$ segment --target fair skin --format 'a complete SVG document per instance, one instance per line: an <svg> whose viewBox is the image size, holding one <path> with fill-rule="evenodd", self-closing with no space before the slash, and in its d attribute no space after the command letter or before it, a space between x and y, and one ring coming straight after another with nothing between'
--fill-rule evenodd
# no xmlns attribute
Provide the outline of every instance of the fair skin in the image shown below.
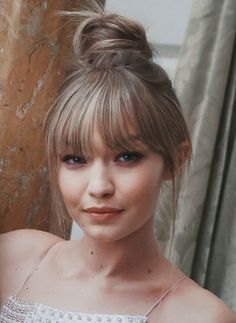
<svg viewBox="0 0 236 323"><path fill-rule="evenodd" d="M0 252L1 260L1 305L11 295L13 295L41 253L50 245L57 243L20 293L20 298L49 305L58 308L84 312L97 313L143 314L163 293L169 286L184 275L162 256L156 243L153 231L153 218L162 182L168 177L162 158L151 151L144 145L137 142L135 146L135 153L130 154L126 152L112 153L105 147L97 134L94 138L93 155L84 157L72 156L70 149L63 154L58 171L58 183L66 206L71 216L84 229L84 238L80 241L65 241L51 234L32 230L21 230L2 235ZM157 323L190 323L236 323L235 315L213 294L202 289L191 280L187 279L172 291L165 299L150 315L148 322ZM107 207L114 209L107 210L104 215L87 209Z"/></svg>

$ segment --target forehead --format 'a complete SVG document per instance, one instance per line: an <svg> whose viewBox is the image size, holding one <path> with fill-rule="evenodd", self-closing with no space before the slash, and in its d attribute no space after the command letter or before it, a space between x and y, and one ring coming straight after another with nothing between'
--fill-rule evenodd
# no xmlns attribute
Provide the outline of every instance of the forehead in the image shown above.
<svg viewBox="0 0 236 323"><path fill-rule="evenodd" d="M100 132L98 128L97 127L90 138L90 142L87 142L87 149L82 149L78 145L76 149L72 144L68 143L68 145L66 145L66 149L70 150L77 151L84 154L92 154L99 153L103 154L111 152L117 152L121 150L133 150L138 149L147 150L149 147L144 143L139 135L134 134L134 133L121 138L116 138L114 142L112 143L112 147L110 142L106 142L106 139L102 137Z"/></svg>
<svg viewBox="0 0 236 323"><path fill-rule="evenodd" d="M97 146L113 151L130 150L134 150L137 145L145 144L152 149L161 143L156 133L158 128L148 111L148 107L144 104L143 100L136 98L141 93L130 95L136 91L127 90L123 87L117 93L112 91L107 91L108 83L103 86L97 87L95 92L87 92L82 96L75 91L67 101L63 96L64 101L57 106L57 114L54 118L56 127L52 127L51 135L54 148L55 156L60 156L69 146L73 153L79 153L85 155L89 155ZM115 85L112 89L116 89Z"/></svg>
<svg viewBox="0 0 236 323"><path fill-rule="evenodd" d="M114 144L114 148L112 149L104 142L99 134L96 136L94 136L94 139L92 143L94 150L113 150L128 149L141 148L146 149L148 148L146 144L143 142L142 141L139 136L133 135L122 138L123 146L119 142L118 140L117 145L115 142Z"/></svg>

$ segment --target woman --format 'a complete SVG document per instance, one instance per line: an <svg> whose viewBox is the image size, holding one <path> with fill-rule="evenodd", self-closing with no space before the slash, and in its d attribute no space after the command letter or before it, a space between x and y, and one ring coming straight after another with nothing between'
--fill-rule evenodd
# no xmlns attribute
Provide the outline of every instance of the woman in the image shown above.
<svg viewBox="0 0 236 323"><path fill-rule="evenodd" d="M152 61L152 52L142 27L137 23L115 14L83 12L68 14L84 18L74 37L74 64L55 103L47 115L45 123L45 138L54 207L62 223L65 216L69 216L80 225L85 233L81 241L67 241L48 233L32 230L21 230L1 235L1 303L0 322L100 322L199 323L236 323L235 315L216 297L200 287L176 268L161 254L154 237L153 226L154 215L162 184L172 179L174 202L176 181L184 164L191 154L191 141L175 93L165 72Z"/></svg>

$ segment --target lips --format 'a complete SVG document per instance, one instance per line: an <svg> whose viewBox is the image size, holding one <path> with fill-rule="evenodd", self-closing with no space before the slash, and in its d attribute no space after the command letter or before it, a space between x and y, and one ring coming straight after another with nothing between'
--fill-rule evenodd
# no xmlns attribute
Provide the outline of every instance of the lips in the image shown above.
<svg viewBox="0 0 236 323"><path fill-rule="evenodd" d="M84 211L94 219L98 221L106 221L111 219L115 216L123 211L123 209L120 209L108 207L103 207L99 208L95 207L91 207L84 210Z"/></svg>
<svg viewBox="0 0 236 323"><path fill-rule="evenodd" d="M93 213L118 213L122 211L122 209L121 209L106 207L96 208L98 207L91 207L93 208L89 208L85 209L86 212Z"/></svg>

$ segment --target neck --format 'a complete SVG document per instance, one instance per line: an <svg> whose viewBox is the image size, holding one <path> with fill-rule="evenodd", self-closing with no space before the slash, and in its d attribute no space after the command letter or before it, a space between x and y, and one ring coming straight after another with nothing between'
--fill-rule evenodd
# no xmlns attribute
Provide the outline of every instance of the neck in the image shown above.
<svg viewBox="0 0 236 323"><path fill-rule="evenodd" d="M84 270L90 275L101 274L106 277L125 276L128 278L136 278L141 274L150 273L163 258L157 246L153 231L153 223L150 221L147 225L126 237L117 241L109 242L99 241L90 237L85 234L84 237L80 243L79 252L81 261L84 265Z"/></svg>

